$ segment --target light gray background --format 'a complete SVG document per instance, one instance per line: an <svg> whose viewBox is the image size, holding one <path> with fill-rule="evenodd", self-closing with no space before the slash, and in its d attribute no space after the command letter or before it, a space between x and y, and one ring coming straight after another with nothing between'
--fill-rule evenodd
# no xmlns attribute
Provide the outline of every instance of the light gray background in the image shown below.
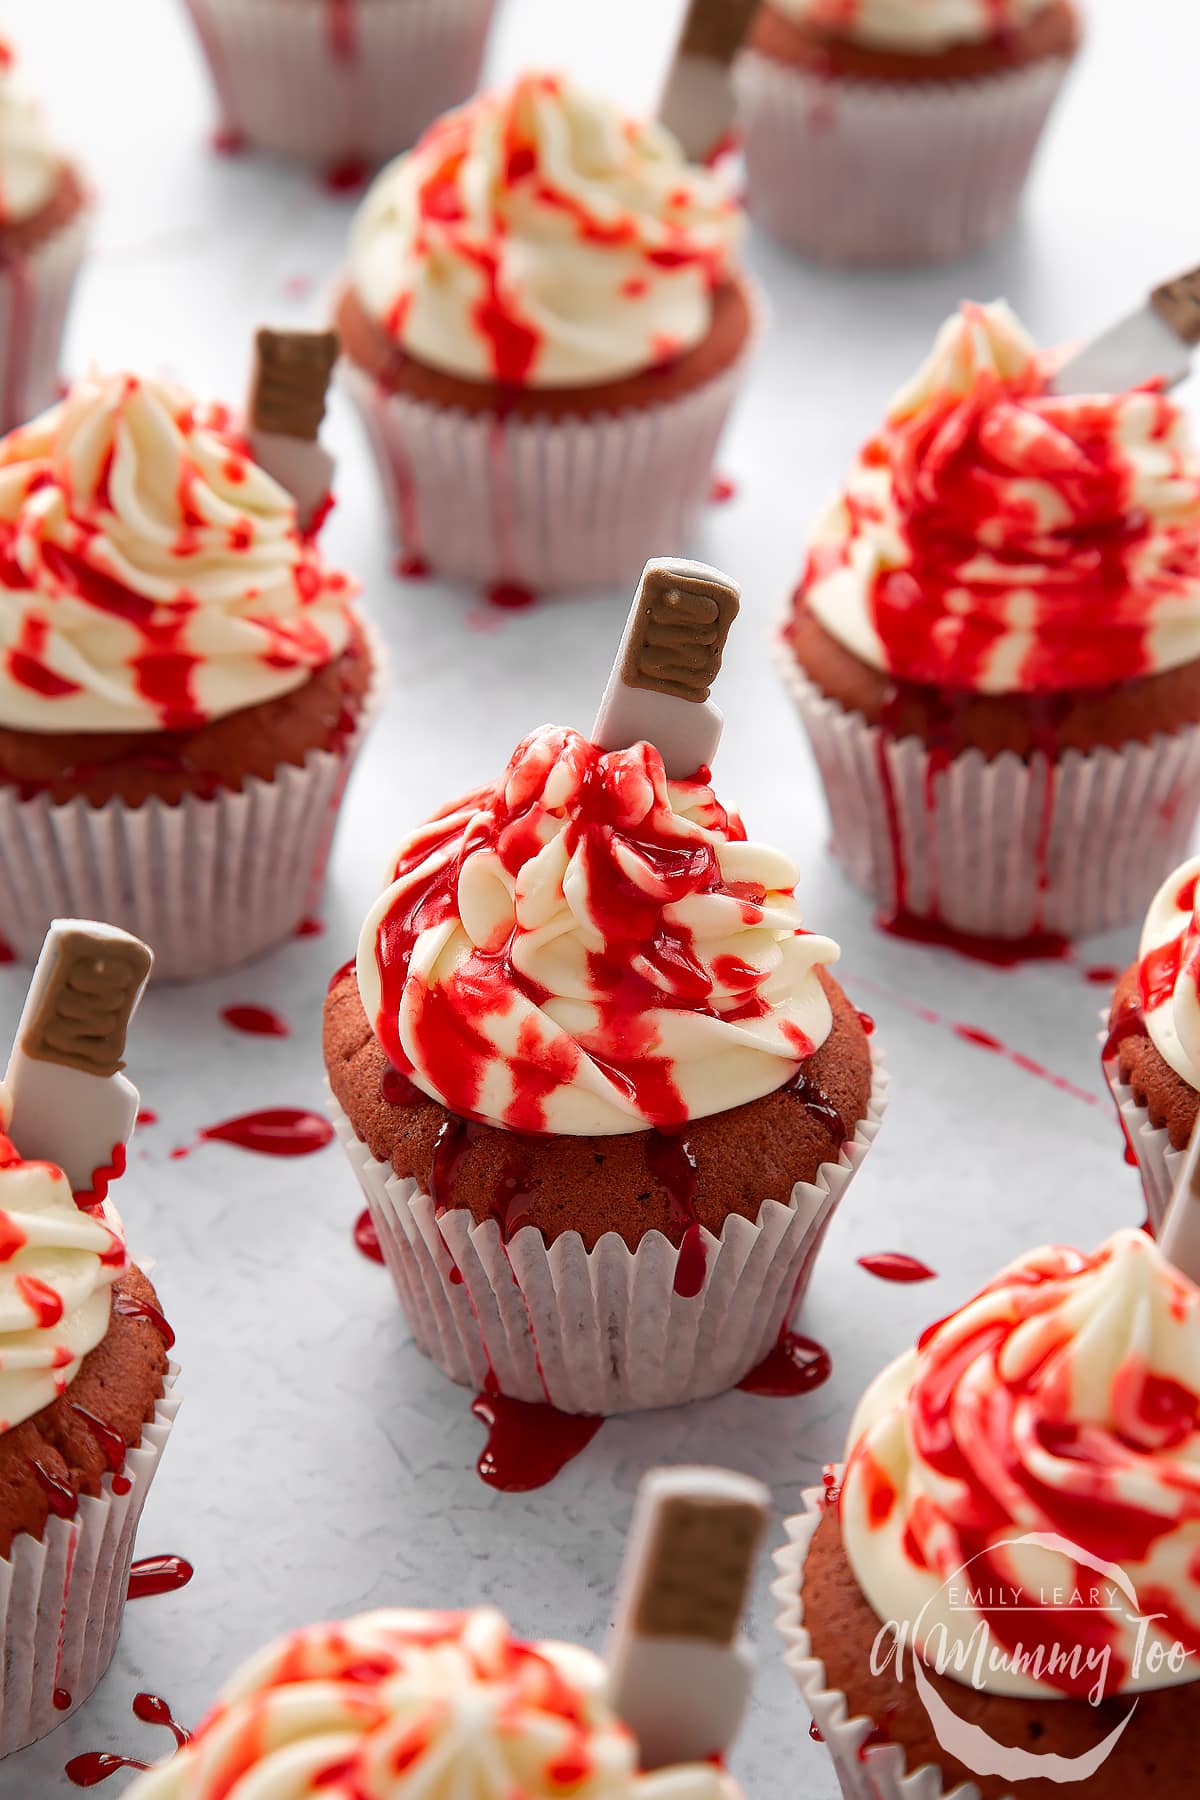
<svg viewBox="0 0 1200 1800"><path fill-rule="evenodd" d="M145 1515L139 1551L185 1553L197 1568L188 1590L131 1606L116 1661L90 1706L0 1772L4 1800L73 1793L60 1771L83 1748L162 1756L167 1736L130 1718L133 1692L148 1686L194 1723L230 1666L282 1627L382 1603L503 1605L523 1632L603 1640L633 1489L655 1459L725 1461L770 1481L781 1519L841 1444L850 1406L871 1373L1020 1249L1049 1235L1090 1243L1143 1213L1096 1064L1095 1013L1104 993L1082 979L1082 964L1128 960L1135 931L1088 943L1076 964L1003 974L882 938L827 854L825 816L810 761L767 658L769 632L796 572L807 522L957 299L1005 294L1043 341L1089 332L1198 256L1197 12L1181 0L1091 0L1092 36L1049 134L1018 233L970 264L913 274L843 276L810 269L753 235L748 259L771 297L772 327L721 456L738 498L710 511L695 551L739 576L746 596L719 690L727 721L716 786L758 835L794 854L808 922L840 938L849 992L877 1017L896 1083L884 1132L833 1227L801 1325L833 1351L835 1379L808 1399L784 1402L736 1394L689 1409L611 1422L552 1487L524 1497L492 1493L472 1469L483 1439L467 1403L409 1344L385 1274L354 1251L349 1232L360 1202L336 1147L304 1161L271 1161L213 1144L171 1161L201 1126L253 1106L322 1104L318 1022L327 973L347 956L395 839L436 804L496 774L521 734L545 719L589 726L625 614L627 595L548 604L523 616L490 614L475 596L395 580L375 483L351 416L336 402L329 436L341 459L339 505L324 537L328 555L357 574L394 660L394 691L349 795L325 908L328 930L226 980L148 996L131 1048L131 1071L161 1122L139 1133L119 1196L135 1253L157 1259L155 1278L178 1335L185 1405ZM320 321L351 211L302 172L209 153L209 95L181 5L169 0L5 0L0 10L66 139L76 145L102 197L96 244L72 321L68 362L169 369L205 393L239 397L255 324ZM637 107L651 103L679 8L675 0L506 0L490 67L505 75L532 59L567 65ZM828 1800L835 1784L778 1656L765 1573L754 1620L762 1655L754 1708L733 1763L754 1800ZM1087 1090L1085 1102L954 1036L953 1021L979 1026ZM895 1288L859 1270L857 1256L889 1248L914 1252L942 1273L926 1286ZM294 1027L287 1043L234 1036L217 1015L234 1000L277 1006ZM3 995L15 1023L24 978L4 970Z"/></svg>

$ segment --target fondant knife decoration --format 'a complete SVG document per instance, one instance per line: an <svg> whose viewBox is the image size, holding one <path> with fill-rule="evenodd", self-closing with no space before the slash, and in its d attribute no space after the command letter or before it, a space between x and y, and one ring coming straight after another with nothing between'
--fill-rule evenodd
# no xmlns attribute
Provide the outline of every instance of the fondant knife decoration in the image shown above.
<svg viewBox="0 0 1200 1800"><path fill-rule="evenodd" d="M148 982L154 955L145 943L114 925L63 918L51 924L30 983L5 1078L13 1107L7 1134L23 1159L49 1161L63 1169L80 1204L101 1202L109 1181L123 1172L126 1145L137 1120L139 1093L122 1073L127 1028Z"/></svg>
<svg viewBox="0 0 1200 1800"><path fill-rule="evenodd" d="M280 331L262 327L255 336L256 354L246 412L246 434L255 461L294 497L301 531L314 530L329 500L335 460L320 444L318 434L324 414L328 385L340 349L336 331Z"/></svg>
<svg viewBox="0 0 1200 1800"><path fill-rule="evenodd" d="M678 1467L653 1471L641 1482L625 1561L608 1658L614 1707L637 1738L643 1769L723 1757L738 1732L752 1685L754 1656L740 1629L769 1513L769 1490L748 1476L716 1468Z"/></svg>
<svg viewBox="0 0 1200 1800"><path fill-rule="evenodd" d="M606 751L626 748L645 739L660 751L669 779L684 779L711 765L720 741L723 718L708 696L719 669L729 629L739 609L740 589L734 581L705 564L678 559L655 559L646 564L592 733L593 742Z"/></svg>
<svg viewBox="0 0 1200 1800"><path fill-rule="evenodd" d="M690 0L658 110L659 117L677 139L692 162L705 162L713 158L720 147L729 141L735 124L735 102L730 76L731 66L758 9L759 0Z"/></svg>
<svg viewBox="0 0 1200 1800"><path fill-rule="evenodd" d="M1107 394L1122 393L1156 380L1167 389L1185 380L1191 371L1191 353L1200 340L1200 267L1154 289L1146 304L1068 357L1051 380L1052 390L1063 395Z"/></svg>
<svg viewBox="0 0 1200 1800"><path fill-rule="evenodd" d="M1165 1257L1194 1283L1200 1284L1200 1117L1198 1117L1187 1148L1158 1237L1159 1248Z"/></svg>

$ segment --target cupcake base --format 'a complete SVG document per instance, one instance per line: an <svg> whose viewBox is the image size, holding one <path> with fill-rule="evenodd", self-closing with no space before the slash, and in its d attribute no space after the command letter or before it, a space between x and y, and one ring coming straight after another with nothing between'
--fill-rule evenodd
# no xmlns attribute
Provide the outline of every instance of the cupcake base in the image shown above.
<svg viewBox="0 0 1200 1800"><path fill-rule="evenodd" d="M455 1381L570 1412L606 1415L701 1399L732 1387L768 1353L807 1287L813 1262L833 1212L878 1130L886 1102L887 1079L873 1048L873 1082L868 1111L836 1161L822 1164L813 1183L797 1183L787 1204L765 1199L756 1222L731 1215L718 1236L702 1230L706 1271L698 1292L683 1295L675 1289L680 1253L659 1231L648 1232L634 1252L614 1232L606 1233L589 1253L577 1232L560 1233L549 1245L538 1231L525 1227L506 1242L495 1219L475 1223L465 1207L438 1213L429 1195L371 1155L330 1091L334 1127L363 1190L389 1271L418 1346Z"/></svg>
<svg viewBox="0 0 1200 1800"><path fill-rule="evenodd" d="M991 758L971 749L946 760L918 738L892 739L878 726L830 699L802 672L784 643L779 644L782 670L809 736L826 791L833 824L833 849L852 880L887 912L932 919L963 933L1023 940L1044 932L1074 937L1121 926L1141 916L1164 874L1187 854L1200 794L1200 725L1116 749L1068 750L1052 762L1039 753L1026 760L1007 753Z"/></svg>
<svg viewBox="0 0 1200 1800"><path fill-rule="evenodd" d="M141 1444L126 1455L122 1478L130 1483L128 1492L115 1492L113 1475L104 1476L100 1497L81 1496L75 1518L50 1518L40 1540L20 1533L0 1568L0 1758L43 1738L89 1698L112 1660L122 1620L137 1527L149 1488L180 1403L173 1389L176 1373L172 1366L152 1421L143 1426Z"/></svg>
<svg viewBox="0 0 1200 1800"><path fill-rule="evenodd" d="M469 97L477 83L494 0L344 0L189 0L185 0L210 69L220 111L219 137L231 146L245 142L331 168L356 162L376 164L408 147L434 118Z"/></svg>
<svg viewBox="0 0 1200 1800"><path fill-rule="evenodd" d="M1071 59L1048 56L1026 66L969 81L894 84L853 80L782 63L749 49L736 62L734 76L744 134L750 210L769 232L803 254L834 263L920 263L961 257L1001 235L1012 223L1036 146Z"/></svg>
<svg viewBox="0 0 1200 1800"><path fill-rule="evenodd" d="M0 431L7 432L51 406L59 396L60 353L66 318L75 282L85 254L91 219L85 206L45 240L24 251L15 251L0 258Z"/></svg>

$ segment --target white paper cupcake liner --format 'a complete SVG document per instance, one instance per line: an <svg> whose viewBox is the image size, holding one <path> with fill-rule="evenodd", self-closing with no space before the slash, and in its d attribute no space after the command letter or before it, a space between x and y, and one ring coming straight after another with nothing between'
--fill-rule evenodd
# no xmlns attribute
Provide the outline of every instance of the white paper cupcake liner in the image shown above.
<svg viewBox="0 0 1200 1800"><path fill-rule="evenodd" d="M1044 756L1026 762L1009 752L991 759L972 749L944 764L917 738L890 739L875 725L830 699L802 672L783 641L779 643L780 664L811 740L833 821L833 850L852 880L885 910L935 918L960 932L1017 939L1045 931L1075 937L1124 925L1141 916L1165 875L1185 858L1200 803L1200 725L1115 750L1067 751L1048 769Z"/></svg>
<svg viewBox="0 0 1200 1800"><path fill-rule="evenodd" d="M825 1508L824 1491L811 1488L803 1493L805 1512L786 1520L787 1544L775 1553L774 1562L780 1573L771 1591L781 1607L776 1621L786 1646L785 1659L834 1764L845 1800L980 1800L980 1788L973 1782L958 1783L947 1791L940 1769L929 1763L910 1773L903 1747L894 1743L876 1745L860 1755L874 1722L862 1715L851 1716L845 1693L828 1688L824 1663L813 1654L810 1636L804 1624L803 1575L810 1545Z"/></svg>
<svg viewBox="0 0 1200 1800"><path fill-rule="evenodd" d="M91 218L86 207L45 242L26 253L0 260L0 432L7 432L52 405L58 399L60 352L66 317L77 275L85 255Z"/></svg>
<svg viewBox="0 0 1200 1800"><path fill-rule="evenodd" d="M646 1234L635 1253L613 1232L587 1252L577 1231L562 1234L548 1247L538 1231L527 1226L505 1243L494 1219L477 1225L465 1208L436 1213L433 1201L412 1179L401 1180L359 1140L345 1112L329 1094L333 1123L365 1195L386 1261L417 1345L455 1382L479 1389L494 1383L505 1395L571 1412L602 1415L684 1403L730 1389L768 1353L804 1293L825 1228L879 1128L886 1102L887 1075L876 1056L869 1109L837 1161L822 1164L814 1183L797 1183L787 1204L765 1199L756 1224L737 1215L727 1219L719 1239L705 1229L706 1277L699 1294L687 1298L673 1291L678 1252L660 1231Z"/></svg>
<svg viewBox="0 0 1200 1800"><path fill-rule="evenodd" d="M22 799L14 787L0 787L0 930L20 961L35 961L50 921L57 917L95 918L121 926L147 941L156 952L155 978L169 981L202 978L250 961L291 936L319 899L338 812L354 760L378 703L383 681L383 650L368 632L373 675L354 728L337 751L313 750L301 765L283 765L270 781L250 776L240 790L168 804L154 797L134 808L115 798L97 808L81 796L60 804L43 795Z"/></svg>
<svg viewBox="0 0 1200 1800"><path fill-rule="evenodd" d="M1153 1126L1148 1108L1138 1103L1131 1087L1121 1080L1118 1057L1102 1060L1103 1072L1124 1126L1127 1142L1135 1157L1145 1199L1148 1220L1155 1235L1160 1231L1186 1152L1172 1147L1168 1129ZM1100 1038L1102 1047L1109 1036L1106 1012Z"/></svg>
<svg viewBox="0 0 1200 1800"><path fill-rule="evenodd" d="M995 239L1011 225L1040 134L1069 67L1068 58L1050 58L984 79L948 83L892 84L848 80L791 67L748 50L735 63L734 78L744 135L750 211L773 235L805 254L831 262L922 262L959 257Z"/></svg>
<svg viewBox="0 0 1200 1800"><path fill-rule="evenodd" d="M0 1758L43 1737L88 1699L112 1660L124 1610L135 1537L144 1502L180 1403L174 1388L177 1371L172 1364L152 1421L143 1426L139 1447L127 1453L122 1475L131 1483L128 1493L114 1493L112 1475L104 1476L100 1497L82 1496L73 1519L51 1517L40 1540L23 1533L15 1539L8 1559L0 1559ZM55 1705L55 1690L71 1698L61 1709Z"/></svg>
<svg viewBox="0 0 1200 1800"><path fill-rule="evenodd" d="M185 0L209 65L220 112L220 135L231 144L244 140L280 153L331 166L355 162L378 163L408 147L434 118L467 98L475 90L493 9L493 0Z"/></svg>
<svg viewBox="0 0 1200 1800"><path fill-rule="evenodd" d="M486 587L504 584L539 592L629 586L651 555L683 553L708 498L717 446L754 342L753 332L737 359L703 384L667 402L607 415L526 419L466 413L388 391L344 357L342 379L360 413L373 448L401 553L450 579Z"/></svg>

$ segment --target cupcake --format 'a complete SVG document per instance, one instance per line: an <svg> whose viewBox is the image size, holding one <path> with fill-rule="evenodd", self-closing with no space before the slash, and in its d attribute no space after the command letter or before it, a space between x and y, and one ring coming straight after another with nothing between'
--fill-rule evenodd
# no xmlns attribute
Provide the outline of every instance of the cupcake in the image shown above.
<svg viewBox="0 0 1200 1800"><path fill-rule="evenodd" d="M739 1800L742 1793L720 1767L741 1719L746 1693L748 1652L736 1636L771 1497L761 1485L725 1470L681 1467L651 1472L641 1484L608 1663L571 1643L522 1641L492 1606L457 1612L390 1608L292 1632L254 1657L234 1676L195 1735L165 1764L134 1781L127 1800L238 1800L329 1795L331 1800L420 1800L435 1794L470 1800Z"/></svg>
<svg viewBox="0 0 1200 1800"><path fill-rule="evenodd" d="M51 404L57 393L60 349L66 315L87 242L88 200L81 177L49 135L39 109L14 66L14 54L8 39L0 34L0 430L7 431Z"/></svg>
<svg viewBox="0 0 1200 1800"><path fill-rule="evenodd" d="M851 1425L845 1469L829 1471L825 1495L810 1493L777 1561L787 1659L849 1799L1006 1800L1012 1795L1058 1794L1072 1781L1097 1800L1129 1800L1188 1791L1192 1778L1200 1618L1200 1291L1139 1231L1124 1231L1090 1255L1054 1246L1023 1255L964 1307L936 1325L868 1388Z"/></svg>
<svg viewBox="0 0 1200 1800"><path fill-rule="evenodd" d="M1010 226L1043 128L1078 46L1080 31L1074 0L764 0L735 73L745 143L750 209L772 233L800 252L834 263L919 263L962 256L990 242Z"/></svg>
<svg viewBox="0 0 1200 1800"><path fill-rule="evenodd" d="M683 550L709 490L713 457L753 336L753 301L734 260L742 223L723 176L689 164L662 127L626 120L615 107L556 75L528 74L507 91L486 93L433 125L411 152L384 169L364 200L352 229L349 274L336 308L347 384L375 450L405 564L498 590L500 599L538 590L629 585L657 546Z"/></svg>
<svg viewBox="0 0 1200 1800"><path fill-rule="evenodd" d="M417 1345L457 1382L575 1413L604 1414L693 1400L734 1386L773 1345L806 1284L824 1228L879 1124L883 1090L862 1020L828 971L838 946L803 927L789 858L747 838L740 818L718 801L705 766L665 763L662 750L623 731L593 742L572 729L544 726L520 742L501 777L444 809L400 844L389 884L366 916L355 960L335 976L325 1007L324 1043L336 1128L360 1182ZM698 565L657 565L668 579L660 640L682 624Z"/></svg>
<svg viewBox="0 0 1200 1800"><path fill-rule="evenodd" d="M175 385L146 376L93 374L78 382L62 404L0 442L0 639L5 653L0 695L0 907L6 936L19 956L31 957L51 916L93 913L130 927L154 945L162 977L202 976L247 960L287 937L311 908L371 696L372 655L350 604L354 584L324 563L316 542L317 513L304 529L296 498L260 464L228 409L197 403ZM317 444L269 432L260 441L272 451L323 457Z"/></svg>
<svg viewBox="0 0 1200 1800"><path fill-rule="evenodd" d="M112 1657L119 1631L138 1519L178 1405L167 1353L173 1342L152 1285L131 1260L107 1186L120 1173L137 1106L137 1092L119 1075L126 1026L151 962L147 947L109 928L71 921L55 927L26 1005L0 1101L0 1638L0 1756L39 1739L89 1697Z"/></svg>
<svg viewBox="0 0 1200 1800"><path fill-rule="evenodd" d="M475 89L492 15L493 0L185 0L208 65L219 111L218 147L233 150L247 143L323 166L335 177L350 179L411 144L437 114L465 99Z"/></svg>
<svg viewBox="0 0 1200 1800"><path fill-rule="evenodd" d="M1146 917L1137 958L1118 981L1105 1031L1102 1064L1122 1120L1128 1156L1140 1170L1152 1230L1160 1227L1200 1110L1200 937L1200 857L1193 857L1169 876L1153 900Z"/></svg>
<svg viewBox="0 0 1200 1800"><path fill-rule="evenodd" d="M841 495L819 522L782 639L783 663L828 792L835 852L851 877L895 920L1008 940L1099 931L1137 918L1165 872L1186 853L1200 799L1200 470L1181 412L1164 393L1145 388L1111 396L1062 396L1052 392L1050 359L1040 355L1005 305L967 305L943 327L929 361L893 402L881 432L861 451Z"/></svg>

